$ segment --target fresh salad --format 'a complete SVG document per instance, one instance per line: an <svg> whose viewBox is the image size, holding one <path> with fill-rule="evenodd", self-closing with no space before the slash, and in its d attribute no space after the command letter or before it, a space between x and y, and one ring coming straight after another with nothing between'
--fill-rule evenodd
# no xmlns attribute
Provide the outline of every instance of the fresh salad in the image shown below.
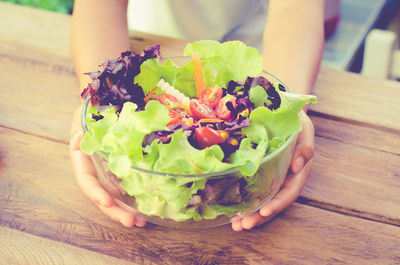
<svg viewBox="0 0 400 265"><path fill-rule="evenodd" d="M220 42L205 40L187 44L182 55L188 61L182 66L175 65L175 61L182 58L162 58L159 45L148 47L140 54L130 51L121 53L121 57L105 61L100 71L88 73L93 81L83 92L81 96L90 101L86 118L87 131L81 142L81 149L88 154L98 153L107 161L109 169L118 179L121 187L130 195L135 197L136 208L142 213L180 221L189 220L213 219L222 214L227 216L244 209L253 201L252 194L257 192L260 179L256 174L263 159L277 149L302 128L299 112L305 104L317 102L314 95L301 95L290 93L282 83L269 81L263 71L263 58L257 49L247 46L239 41ZM239 170L241 178L236 176L210 179L201 177L201 175L233 169ZM135 167L152 172L168 173L172 176L145 173L131 169Z"/></svg>

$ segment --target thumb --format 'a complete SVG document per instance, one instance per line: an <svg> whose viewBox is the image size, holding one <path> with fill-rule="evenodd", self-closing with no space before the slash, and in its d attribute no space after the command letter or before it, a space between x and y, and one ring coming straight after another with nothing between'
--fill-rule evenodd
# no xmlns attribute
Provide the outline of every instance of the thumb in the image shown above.
<svg viewBox="0 0 400 265"><path fill-rule="evenodd" d="M70 139L69 146L71 151L79 151L80 149L80 143L82 138L84 134L84 132L83 131L79 131L72 135L72 137Z"/></svg>

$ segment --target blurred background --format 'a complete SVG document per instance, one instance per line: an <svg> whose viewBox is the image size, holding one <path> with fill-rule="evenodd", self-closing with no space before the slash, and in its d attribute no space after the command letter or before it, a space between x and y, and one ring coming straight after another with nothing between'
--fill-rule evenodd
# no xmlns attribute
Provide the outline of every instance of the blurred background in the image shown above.
<svg viewBox="0 0 400 265"><path fill-rule="evenodd" d="M399 42L397 39L400 35L400 0L327 0L326 18L336 23L334 32L327 36L326 41L323 58L323 65L339 70L349 71L380 78L394 79L398 80L400 77L400 61ZM0 0L11 3L23 5L66 14L72 14L74 0Z"/></svg>
<svg viewBox="0 0 400 265"><path fill-rule="evenodd" d="M22 5L29 6L46 10L63 13L68 14L72 14L73 4L74 0L0 0L0 1L18 4Z"/></svg>

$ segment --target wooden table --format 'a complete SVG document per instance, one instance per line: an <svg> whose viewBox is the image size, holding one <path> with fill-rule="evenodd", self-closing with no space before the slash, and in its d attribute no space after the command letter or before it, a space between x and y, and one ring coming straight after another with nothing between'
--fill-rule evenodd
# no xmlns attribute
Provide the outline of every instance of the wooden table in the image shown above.
<svg viewBox="0 0 400 265"><path fill-rule="evenodd" d="M72 113L79 103L77 83L72 67L69 46L70 16L0 3L0 226L0 264L166 264L264 264L268 263L291 264L400 264L400 86L398 82L369 79L356 74L322 69L315 90L319 102L309 110L316 129L316 151L312 173L297 201L269 223L251 231L233 232L229 226L193 231L168 229L151 224L144 228L127 229L102 214L83 194L75 182L68 152L69 127ZM177 54L186 42L139 33L132 33L132 45L136 51L159 42L165 55Z"/></svg>

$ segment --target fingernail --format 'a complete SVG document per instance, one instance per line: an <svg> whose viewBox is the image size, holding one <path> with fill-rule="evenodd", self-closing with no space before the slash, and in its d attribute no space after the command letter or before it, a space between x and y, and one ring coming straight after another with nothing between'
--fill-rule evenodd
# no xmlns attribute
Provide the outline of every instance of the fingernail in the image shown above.
<svg viewBox="0 0 400 265"><path fill-rule="evenodd" d="M233 223L232 224L232 229L236 232L238 232L243 231L243 227L241 226L240 222L235 222Z"/></svg>
<svg viewBox="0 0 400 265"><path fill-rule="evenodd" d="M144 227L146 224L146 220L145 220L141 218L136 218L135 223L136 226L140 227Z"/></svg>
<svg viewBox="0 0 400 265"><path fill-rule="evenodd" d="M260 211L260 215L265 217L270 215L272 211L271 212L271 208L270 210L269 208L265 210L261 209Z"/></svg>

